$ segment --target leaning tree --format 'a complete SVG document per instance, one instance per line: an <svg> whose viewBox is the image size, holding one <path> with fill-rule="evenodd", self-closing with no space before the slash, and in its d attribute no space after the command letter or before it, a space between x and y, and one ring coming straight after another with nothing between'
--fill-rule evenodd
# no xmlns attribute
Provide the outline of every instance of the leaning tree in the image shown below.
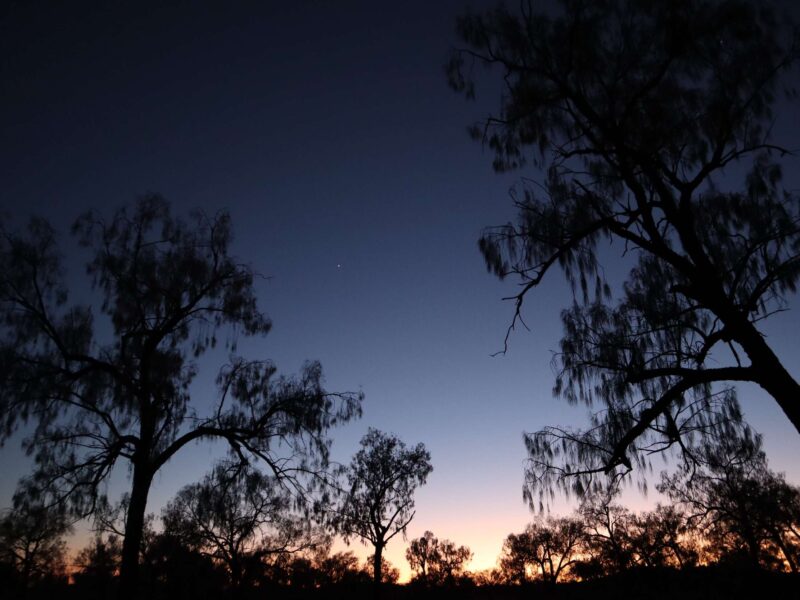
<svg viewBox="0 0 800 600"><path fill-rule="evenodd" d="M32 423L31 435L23 442L37 464L31 480L66 503L78 515L89 515L98 507L104 481L120 461L128 464L131 477L120 569L120 594L131 598L136 592L139 553L148 494L155 474L181 449L198 441L216 439L226 442L234 455L260 462L276 477L297 491L308 489L302 475L324 469L328 456L327 429L360 413L360 394L330 394L323 389L320 364L307 363L298 377L279 377L271 362L246 360L233 355L217 376L218 400L206 415L192 404L191 385L198 371L197 358L220 343L233 353L238 335L265 335L271 323L257 307L253 269L231 255L231 217L223 212L210 216L197 212L187 220L173 216L166 201L152 194L105 220L93 212L80 217L72 228L81 246L91 254L86 270L94 288L93 304L68 304L68 288L86 290L77 277L66 278L54 230L45 220L33 219L25 232L0 227L0 416L4 440L22 423Z"/></svg>
<svg viewBox="0 0 800 600"><path fill-rule="evenodd" d="M479 82L473 68L484 64L503 73L499 112L473 128L471 133L493 151L497 170L517 169L531 159L544 173L537 184L522 183L515 191L516 222L486 230L479 243L488 268L499 277L514 277L520 284L510 331L522 321L524 300L556 269L572 284L574 303L562 312L564 333L555 362L558 372L554 392L572 403L599 406L586 430L554 426L525 436L530 458L525 496L531 501L557 489L580 493L623 476L666 448L679 448L687 460L697 460L696 446L736 433L741 414L729 382L748 381L760 385L800 432L800 386L762 335L761 323L784 308L800 277L800 205L797 195L783 189L779 159L787 153L773 139L774 108L783 77L796 60L798 43L789 21L769 4L745 0L615 1L562 0L559 11L538 15L531 2L521 2L518 10L500 8L482 15L467 15L457 22L464 48L455 51L449 65L449 81L456 90L472 97ZM601 259L614 244L631 268L622 285L609 285ZM745 173L739 186L732 182L737 173ZM715 382L726 390L713 394Z"/></svg>

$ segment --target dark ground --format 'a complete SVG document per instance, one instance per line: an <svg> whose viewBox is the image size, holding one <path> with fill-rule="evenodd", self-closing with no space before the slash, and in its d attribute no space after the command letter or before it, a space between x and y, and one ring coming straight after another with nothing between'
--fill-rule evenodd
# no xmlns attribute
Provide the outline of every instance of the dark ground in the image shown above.
<svg viewBox="0 0 800 600"><path fill-rule="evenodd" d="M464 586L448 588L425 588L413 585L383 586L379 600L629 600L727 600L734 599L751 600L800 600L800 574L789 574L730 568L712 567L680 570L643 569L591 581L553 585L537 584L522 586ZM248 590L235 600L374 600L374 590L370 584L336 586L318 589L264 588ZM8 582L0 581L0 598L34 600L57 598L65 600L112 600L111 590L89 589L74 585L53 585L21 595L8 586ZM233 600L226 594L218 595L207 589L187 589L193 586L182 586L169 590L153 590L146 595L147 600Z"/></svg>

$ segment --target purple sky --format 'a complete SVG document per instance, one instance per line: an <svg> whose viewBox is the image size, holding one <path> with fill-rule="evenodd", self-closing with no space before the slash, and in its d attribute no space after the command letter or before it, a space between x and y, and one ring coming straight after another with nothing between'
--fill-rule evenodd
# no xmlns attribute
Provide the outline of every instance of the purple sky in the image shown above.
<svg viewBox="0 0 800 600"><path fill-rule="evenodd" d="M521 434L548 424L583 424L584 411L553 399L550 361L560 336L559 311L571 297L557 274L528 301L525 316L533 331L515 333L506 356L490 357L500 348L513 308L499 299L515 290L513 282L502 283L486 273L476 242L482 227L507 221L515 216L507 191L520 174L500 177L492 172L490 153L468 139L465 127L497 106L494 93L469 104L447 89L443 67L464 2L313 2L241 3L223 13L188 2L142 9L134 2L104 3L101 7L58 3L47 9L14 4L0 12L0 210L20 221L32 212L48 217L64 233L62 240L78 297L87 297L78 256L66 231L76 215L90 207L109 211L148 191L158 191L172 201L174 211L229 209L234 219L235 253L269 278L259 284L261 306L275 323L269 337L240 344L244 356L273 359L283 372L295 372L305 359L320 359L331 390L364 390L364 419L333 432L335 458L346 462L369 426L393 432L409 443L424 442L433 455L434 473L417 495L417 515L408 532L414 538L427 529L475 550L474 569L492 566L506 534L522 529L530 516L521 498L524 452ZM800 483L800 440L772 400L755 387L744 386L739 395L749 420L762 433L772 466ZM181 486L202 476L222 449L207 445L186 450L156 478L149 509L156 512ZM777 316L763 328L787 368L799 378L796 311ZM29 467L13 438L0 453L0 506L7 506L16 480ZM211 382L224 356L209 356L194 388L198 406L213 400ZM798 132L784 110L777 137L795 148ZM403 541L390 544L389 560L405 570ZM123 489L125 473L121 468L113 485ZM635 494L627 496L636 506L648 503ZM609 250L612 274L618 249Z"/></svg>

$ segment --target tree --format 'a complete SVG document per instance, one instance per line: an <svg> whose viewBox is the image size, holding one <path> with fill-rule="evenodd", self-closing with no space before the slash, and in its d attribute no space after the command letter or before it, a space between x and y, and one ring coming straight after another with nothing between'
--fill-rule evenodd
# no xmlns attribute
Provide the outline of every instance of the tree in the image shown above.
<svg viewBox="0 0 800 600"><path fill-rule="evenodd" d="M584 526L586 549L603 574L609 574L622 572L631 567L635 560L631 540L631 531L635 517L627 508L612 503L614 496L608 492L587 496L579 508L579 514Z"/></svg>
<svg viewBox="0 0 800 600"><path fill-rule="evenodd" d="M411 568L416 572L415 580L421 583L438 585L451 584L464 573L466 565L472 558L472 551L467 546L458 546L450 540L440 540L434 536L432 532L426 531L422 536L411 541L405 555Z"/></svg>
<svg viewBox="0 0 800 600"><path fill-rule="evenodd" d="M584 530L582 522L576 519L564 518L550 518L544 521L536 521L530 524L522 534L510 534L505 540L500 561L501 569L506 574L505 579L514 583L525 583L535 578L548 583L555 583L579 561L579 553L584 537Z"/></svg>
<svg viewBox="0 0 800 600"><path fill-rule="evenodd" d="M396 436L371 428L360 442L361 448L355 455L346 471L348 488L343 498L337 519L337 527L347 540L355 536L373 545L373 580L377 588L382 580L382 553L388 542L398 534L404 534L415 513L413 494L417 487L424 484L432 469L430 454L421 443L410 449Z"/></svg>
<svg viewBox="0 0 800 600"><path fill-rule="evenodd" d="M246 465L230 462L219 463L202 481L182 488L162 512L165 533L182 541L184 545L225 565L234 594L239 593L247 576L247 567L258 563L267 555L295 552L308 547L314 542L307 520L292 512L292 496L276 479Z"/></svg>
<svg viewBox="0 0 800 600"><path fill-rule="evenodd" d="M15 506L0 518L0 562L11 565L17 575L22 586L26 589L41 580L66 574L66 542L64 538L71 530L71 525L64 512L56 507L49 507L35 499L28 498L18 493L15 498Z"/></svg>
<svg viewBox="0 0 800 600"><path fill-rule="evenodd" d="M706 458L705 467L698 471L688 471L663 477L659 488L687 510L690 524L703 531L712 554L719 560L741 560L755 568L768 567L797 572L800 565L800 489L787 483L782 475L772 472L756 438L753 443L744 445L733 443L715 448Z"/></svg>
<svg viewBox="0 0 800 600"><path fill-rule="evenodd" d="M32 480L70 503L71 509L80 516L91 514L100 499L100 486L120 459L130 464L131 482L120 568L120 590L123 597L136 595L138 560L148 494L155 473L181 449L200 440L218 439L227 442L234 455L253 457L301 493L305 488L300 474L323 470L328 456L327 428L360 414L360 394L330 394L323 389L321 365L308 362L298 378L279 377L272 363L232 357L218 374L219 400L206 417L196 413L191 403L190 386L198 370L197 358L221 342L234 352L238 335L265 335L271 323L257 307L253 270L230 255L231 223L226 212L211 217L197 212L187 221L172 216L165 200L152 195L116 212L109 222L90 212L78 219L72 229L82 247L92 254L87 266L97 298L96 305L68 305L68 291L53 228L43 220L34 218L24 233L0 229L0 410L3 439L12 433L18 424L32 421L37 424L25 447L34 454L37 470Z"/></svg>
<svg viewBox="0 0 800 600"><path fill-rule="evenodd" d="M113 591L115 587L120 594L119 587L120 583L117 579L121 563L122 547L118 537L112 534L104 537L98 534L89 545L82 549L78 554L75 561L77 569L73 576L81 596L99 600L116 596Z"/></svg>
<svg viewBox="0 0 800 600"><path fill-rule="evenodd" d="M452 584L465 573L466 565L472 558L473 552L466 546L459 546L449 540L440 540L437 556L431 571L435 581L441 584Z"/></svg>
<svg viewBox="0 0 800 600"><path fill-rule="evenodd" d="M557 268L573 286L574 304L562 312L564 330L554 391L572 403L601 404L586 431L553 426L525 437L529 456L526 498L555 489L582 494L605 476L622 477L636 465L647 465L653 453L677 446L691 462L693 437L714 444L741 415L732 391L711 395L714 383L749 381L758 384L774 398L792 424L800 431L800 385L782 364L759 330L760 322L782 309L800 277L800 204L798 196L782 189L779 157L786 153L771 140L773 111L781 77L795 61L797 46L790 22L765 3L742 0L701 1L563 0L558 15L535 14L532 2L522 2L518 13L505 8L461 18L457 28L467 48L456 51L448 67L450 85L470 97L477 89L471 66L482 64L502 70L504 90L500 112L471 131L494 151L497 170L516 169L530 159L547 168L539 187L523 184L515 191L516 223L486 230L479 244L489 270L500 277L516 277L522 288L512 299L517 307L508 334L521 320L524 300ZM632 267L624 283L612 290L601 261L607 243L619 244ZM725 181L735 166L749 170L740 190Z"/></svg>
<svg viewBox="0 0 800 600"><path fill-rule="evenodd" d="M633 519L630 541L632 551L639 566L648 567L665 567L682 568L695 565L700 557L692 539L686 516L678 507L659 504L654 510L636 515Z"/></svg>
<svg viewBox="0 0 800 600"><path fill-rule="evenodd" d="M415 580L428 584L432 580L430 572L432 566L437 560L439 541L431 531L425 531L423 536L411 540L405 554L407 560L412 570L416 572Z"/></svg>

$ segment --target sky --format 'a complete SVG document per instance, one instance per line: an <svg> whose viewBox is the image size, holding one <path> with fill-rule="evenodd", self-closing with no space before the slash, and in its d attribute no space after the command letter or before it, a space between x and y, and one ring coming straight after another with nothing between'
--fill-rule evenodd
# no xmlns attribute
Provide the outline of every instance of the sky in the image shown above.
<svg viewBox="0 0 800 600"><path fill-rule="evenodd" d="M322 361L328 390L365 392L363 419L332 431L334 459L347 463L369 426L392 432L411 445L422 441L431 452L434 471L416 496L417 513L407 532L410 539L428 530L473 549L473 569L492 567L506 534L522 530L532 517L521 496L525 455L521 434L551 424L584 424L585 411L554 399L551 361L560 337L559 311L570 302L570 291L556 274L526 302L525 317L532 330L513 333L507 354L496 356L514 311L503 299L517 288L488 274L476 245L482 227L509 222L515 216L508 191L521 175L537 177L535 169L500 176L491 171L491 153L469 139L465 129L498 106L496 89L469 103L447 88L443 65L457 40L453 23L468 5L478 9L494 3L340 1L208 3L9 3L0 15L0 211L19 224L31 213L47 217L60 231L74 299L92 298L68 227L79 214L92 208L107 213L150 191L162 193L176 212L229 210L235 231L234 253L266 277L257 283L260 305L275 323L267 338L241 342L238 352L250 358L271 358L284 373L296 372L307 358ZM772 467L800 483L800 439L772 400L754 386L743 386L739 394L749 422L763 435ZM219 445L205 444L184 450L156 476L147 510L157 513L180 487L200 478L223 452ZM771 344L792 374L799 377L796 312L790 310L764 325ZM15 437L0 452L0 507L8 505L16 481L30 467ZM226 356L214 353L206 358L191 393L198 408L214 401L213 378ZM406 574L405 542L392 541L386 557ZM632 492L624 496L633 508L650 506L655 498ZM778 136L796 140L796 129L784 115ZM622 268L617 247L609 249L610 269ZM126 488L123 468L112 480L112 491Z"/></svg>

